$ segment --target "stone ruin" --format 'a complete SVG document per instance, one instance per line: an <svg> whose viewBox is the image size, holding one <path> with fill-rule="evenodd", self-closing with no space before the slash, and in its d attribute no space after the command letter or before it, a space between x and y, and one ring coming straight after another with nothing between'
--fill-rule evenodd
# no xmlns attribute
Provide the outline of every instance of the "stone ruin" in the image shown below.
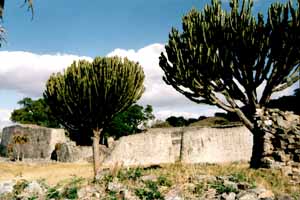
<svg viewBox="0 0 300 200"><path fill-rule="evenodd" d="M174 163L178 161L189 163L218 163L240 161L249 161L251 156L252 148L252 134L242 125L237 127L208 128L194 127L168 128L158 128L150 129L143 133L122 137L119 140L115 141L110 138L108 147L100 145L101 158L104 166L109 166L119 164L125 166L148 165L156 165L166 163ZM65 137L64 129L52 129L35 126L21 125L14 126L5 128L3 132L3 139L1 143L3 152L2 155L8 156L8 151L13 142L14 135L24 135L29 138L26 143L18 145L24 153L24 158L36 159L55 160L63 162L88 161L92 161L92 148L88 146L76 146L75 142L71 141Z"/></svg>
<svg viewBox="0 0 300 200"><path fill-rule="evenodd" d="M157 165L165 163L174 163L179 161L186 163L219 163L241 161L250 161L252 153L253 141L253 135L245 126L237 126L233 127L191 127L169 128L156 128L150 129L140 134L125 136L115 141L110 138L108 148L100 144L100 151L102 156L103 166L109 166L117 164L125 166L150 165ZM73 162L82 160L87 161L92 161L92 148L89 146L76 146L75 142L71 141L65 137L65 131L62 129L53 129L30 125L16 125L10 127L4 128L0 148L2 155L8 156L9 151L15 154L21 151L24 158L54 160L65 162ZM262 110L257 116L259 126L264 130L263 143L263 157L261 160L264 167L281 169L286 175L290 176L296 182L300 182L300 117L290 112L283 112L277 109ZM14 137L20 135L24 135L29 138L27 142L19 144L14 144Z"/></svg>
<svg viewBox="0 0 300 200"><path fill-rule="evenodd" d="M269 168L273 168L282 170L285 175L290 176L293 181L300 184L300 116L287 111L285 112L281 111L278 109L268 109L266 110L262 110L256 114L258 114L257 118L259 126L264 130L263 143L263 157L261 161L264 167Z"/></svg>
<svg viewBox="0 0 300 200"><path fill-rule="evenodd" d="M54 129L46 128L35 125L14 125L16 126L7 127L3 129L2 137L0 145L1 147L1 155L12 157L10 158L16 159L18 153L21 157L25 158L42 159L50 159L53 151L57 143L62 143L66 142L65 132L64 129ZM19 138L24 139L20 140Z"/></svg>

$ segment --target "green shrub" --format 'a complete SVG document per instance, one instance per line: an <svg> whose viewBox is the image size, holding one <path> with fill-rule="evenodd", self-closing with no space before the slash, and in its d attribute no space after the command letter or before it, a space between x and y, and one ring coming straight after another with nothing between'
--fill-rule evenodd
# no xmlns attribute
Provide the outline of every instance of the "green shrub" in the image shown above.
<svg viewBox="0 0 300 200"><path fill-rule="evenodd" d="M21 180L17 182L13 187L13 192L15 195L16 196L22 193L23 190L28 186L29 182L26 180Z"/></svg>
<svg viewBox="0 0 300 200"><path fill-rule="evenodd" d="M52 188L49 188L47 192L46 197L47 200L52 199L53 199L57 200L61 198L60 192L58 191L56 187Z"/></svg>
<svg viewBox="0 0 300 200"><path fill-rule="evenodd" d="M157 179L157 184L160 186L165 186L170 187L172 185L171 181L167 179L167 178L163 176L159 176Z"/></svg>
<svg viewBox="0 0 300 200"><path fill-rule="evenodd" d="M143 188L136 189L135 192L136 196L143 200L162 200L164 199L163 195L159 192L158 187L156 182L150 181L146 181L145 183L145 187Z"/></svg>
<svg viewBox="0 0 300 200"><path fill-rule="evenodd" d="M238 191L237 189L231 186L225 186L222 182L218 181L214 181L216 182L210 184L210 187L214 188L215 190L216 188L217 193L221 194L224 193L228 193L232 192L237 193Z"/></svg>
<svg viewBox="0 0 300 200"><path fill-rule="evenodd" d="M77 190L78 192L77 186L73 186L65 188L64 193L63 191L62 197L69 199L77 199L78 197Z"/></svg>
<svg viewBox="0 0 300 200"><path fill-rule="evenodd" d="M198 197L202 195L204 191L205 187L203 183L197 183L194 188L193 191L193 193L197 195Z"/></svg>
<svg viewBox="0 0 300 200"><path fill-rule="evenodd" d="M140 168L130 168L126 170L120 170L117 175L117 177L120 181L129 180L136 180L142 176L142 169Z"/></svg>

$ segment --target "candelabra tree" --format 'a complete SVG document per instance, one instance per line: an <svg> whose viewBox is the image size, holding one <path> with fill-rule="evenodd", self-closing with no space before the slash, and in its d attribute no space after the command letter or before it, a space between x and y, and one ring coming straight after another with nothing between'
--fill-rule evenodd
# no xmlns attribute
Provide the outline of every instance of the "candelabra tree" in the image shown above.
<svg viewBox="0 0 300 200"><path fill-rule="evenodd" d="M83 61L75 62L62 73L53 74L47 82L44 97L52 112L64 127L70 130L82 127L83 130L89 129L93 131L93 145L94 169L95 177L100 167L99 146L99 141L102 131L116 114L127 108L140 98L144 90L143 82L144 78L144 74L140 65L127 59L122 59L117 57L109 58L104 58L96 57L93 62Z"/></svg>
<svg viewBox="0 0 300 200"><path fill-rule="evenodd" d="M299 0L297 5L290 1L284 4L280 3L273 3L267 10L267 19L260 13L256 16L252 15L253 0L230 0L230 10L223 9L220 1L212 0L211 5L207 5L200 12L193 8L183 19L181 32L173 28L169 35L169 40L165 48L167 52L160 55L160 66L164 72L164 81L191 100L198 103L209 103L230 112L236 113L248 128L253 132L254 138L253 152L251 162L251 167L259 167L263 149L262 138L263 133L257 126L255 115L257 109L263 109L270 100L272 94L283 90L291 86L299 80L300 42L300 15ZM258 87L262 87L262 96L258 95Z"/></svg>

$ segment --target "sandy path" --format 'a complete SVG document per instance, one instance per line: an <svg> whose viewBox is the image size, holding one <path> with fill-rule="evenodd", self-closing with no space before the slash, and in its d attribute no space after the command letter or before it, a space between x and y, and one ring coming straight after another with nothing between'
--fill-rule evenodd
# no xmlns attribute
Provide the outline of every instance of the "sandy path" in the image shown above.
<svg viewBox="0 0 300 200"><path fill-rule="evenodd" d="M75 175L78 177L89 178L93 177L93 171L92 164L86 163L38 163L6 162L0 161L0 181L4 180L17 179L35 180L40 179L45 179L48 184L53 185L57 184L61 180L67 179Z"/></svg>

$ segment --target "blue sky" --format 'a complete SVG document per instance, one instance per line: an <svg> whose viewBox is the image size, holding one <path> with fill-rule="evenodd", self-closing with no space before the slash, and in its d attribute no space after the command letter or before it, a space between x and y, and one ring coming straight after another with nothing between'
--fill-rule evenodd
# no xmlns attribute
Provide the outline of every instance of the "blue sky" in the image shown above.
<svg viewBox="0 0 300 200"><path fill-rule="evenodd" d="M196 116L213 114L217 108L196 105L175 92L172 88L165 86L161 80L162 74L158 66L158 57L168 39L168 34L172 26L181 27L181 17L193 7L200 9L211 1L195 0L135 0L119 1L113 0L109 1L93 0L86 1L82 0L34 0L34 19L31 21L31 13L26 11L26 7L20 8L24 0L12 1L6 0L6 4L3 25L7 31L7 43L0 48L0 127L10 123L8 119L12 109L17 108L17 101L26 96L34 98L41 96L46 79L53 72L60 71L73 61L81 58L90 59L96 56L116 55L125 56L141 63L148 77L146 84L147 92L139 103L144 104L152 104L158 117L165 117L172 114L177 115ZM255 12L260 11L265 12L272 1L268 0L255 0ZM229 4L225 0L224 5Z"/></svg>

